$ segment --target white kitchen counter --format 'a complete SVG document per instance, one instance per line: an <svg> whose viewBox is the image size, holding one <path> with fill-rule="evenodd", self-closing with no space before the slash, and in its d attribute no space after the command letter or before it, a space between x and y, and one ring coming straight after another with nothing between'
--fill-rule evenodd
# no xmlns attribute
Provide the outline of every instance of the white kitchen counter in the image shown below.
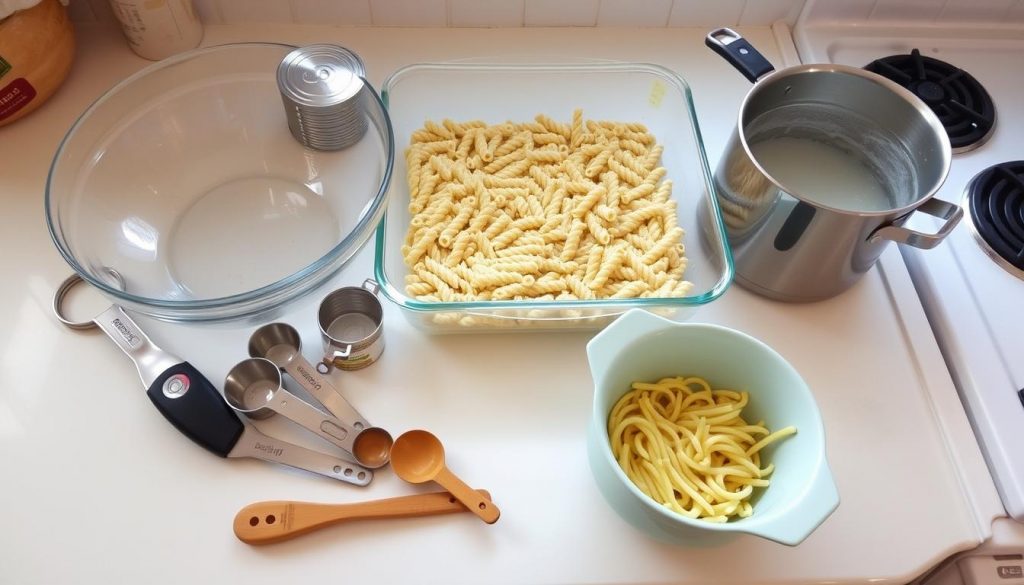
<svg viewBox="0 0 1024 585"><path fill-rule="evenodd" d="M66 129L87 105L118 80L148 64L130 52L116 29L79 27L80 47L72 75L54 98L31 116L0 131L0 245L4 283L0 290L0 362L6 379L0 389L0 485L4 530L0 531L0 583L280 583L293 581L482 583L697 583L905 582L954 552L974 547L989 535L989 519L1002 513L995 492L897 251L891 247L881 265L851 291L827 302L785 306L734 288L694 318L738 328L766 341L793 363L813 388L825 421L829 456L842 501L838 510L809 538L795 549L747 536L717 548L678 548L655 542L620 520L603 501L589 474L585 446L591 391L582 334L428 336L410 327L394 307L385 305L386 350L380 363L360 372L334 374L350 401L370 420L397 433L413 427L432 429L446 444L449 466L471 484L491 491L503 517L490 527L468 514L340 526L278 545L254 549L236 540L230 529L235 511L253 501L271 499L347 502L419 492L382 469L370 487L360 488L250 460L221 460L191 443L165 422L146 397L133 366L102 334L69 332L50 315L52 292L70 271L50 242L43 217L43 191L50 159ZM240 40L340 43L359 52L377 86L395 68L413 62L485 56L534 55L648 61L669 67L691 82L712 168L721 151L748 83L704 46L702 29L533 29L350 29L286 26L208 27L205 45ZM159 345L193 362L216 384L244 354L251 323L191 327L138 320ZM295 303L281 318L300 329L309 358L319 349L314 310L322 292ZM371 243L329 285L357 284L372 273ZM742 30L776 64L781 56L770 28ZM319 445L281 421L266 421L260 428Z"/></svg>

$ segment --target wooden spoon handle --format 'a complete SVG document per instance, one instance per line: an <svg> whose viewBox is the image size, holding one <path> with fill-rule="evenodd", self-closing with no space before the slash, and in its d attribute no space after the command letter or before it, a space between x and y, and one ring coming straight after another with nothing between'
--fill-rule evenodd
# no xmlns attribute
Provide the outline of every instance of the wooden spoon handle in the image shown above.
<svg viewBox="0 0 1024 585"><path fill-rule="evenodd" d="M294 501L267 501L254 503L244 507L236 514L233 524L234 533L241 541L254 545L275 543L301 535L338 522L357 519L370 519L425 516L466 511L466 507L449 492L436 492L349 504L324 504ZM479 498L489 502L490 494L483 489L473 493Z"/></svg>
<svg viewBox="0 0 1024 585"><path fill-rule="evenodd" d="M500 509L487 498L483 497L451 472L448 468L444 467L434 476L434 481L443 487L479 517L487 523L492 524L496 522L500 515Z"/></svg>

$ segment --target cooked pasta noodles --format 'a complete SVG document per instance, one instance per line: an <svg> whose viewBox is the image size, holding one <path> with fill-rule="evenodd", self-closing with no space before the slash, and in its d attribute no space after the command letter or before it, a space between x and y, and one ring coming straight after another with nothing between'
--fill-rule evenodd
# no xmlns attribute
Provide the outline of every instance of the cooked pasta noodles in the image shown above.
<svg viewBox="0 0 1024 585"><path fill-rule="evenodd" d="M407 292L422 301L553 299L563 300L685 295L693 285L682 278L686 265L681 228L676 224L675 203L670 197L672 185L659 165L662 148L641 124L586 120L578 109L567 124L540 114L530 123L489 125L482 122L429 121L414 133L406 154L411 220L402 250L407 266L415 277L407 282Z"/></svg>
<svg viewBox="0 0 1024 585"><path fill-rule="evenodd" d="M750 425L741 414L749 399L747 392L711 388L707 381L698 377L663 378L656 383L634 382L630 389L612 408L607 428L614 457L628 478L644 493L670 510L688 517L713 522L725 522L732 518L748 517L754 512L749 500L755 488L767 487L774 464L761 465L761 449L777 440L797 432L793 425L771 433L761 421Z"/></svg>

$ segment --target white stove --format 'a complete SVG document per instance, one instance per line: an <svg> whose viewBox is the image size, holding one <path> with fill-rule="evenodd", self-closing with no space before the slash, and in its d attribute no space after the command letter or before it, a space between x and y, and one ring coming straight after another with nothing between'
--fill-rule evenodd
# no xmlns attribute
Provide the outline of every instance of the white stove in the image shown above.
<svg viewBox="0 0 1024 585"><path fill-rule="evenodd" d="M964 206L965 218L942 244L930 251L905 248L901 250L1005 508L1004 527L993 530L993 538L946 576L959 572L963 578L942 583L999 583L1024 581L1024 571L1019 571L1024 545L1024 433L1024 269L1024 138L1024 29L1000 25L917 24L869 21L853 22L819 18L830 11L808 5L794 35L802 62L831 62L869 68L898 81L901 76L943 118L949 118L954 128L950 140L955 149L950 174L938 197ZM915 217L910 226L932 232L939 226L929 217ZM991 112L982 95L987 92L994 107L994 127L986 128ZM933 71L931 66L942 61L954 67L946 72ZM976 202L971 206L966 195L974 177ZM966 87L972 77L982 85L982 92ZM1001 163L1005 169L982 172Z"/></svg>

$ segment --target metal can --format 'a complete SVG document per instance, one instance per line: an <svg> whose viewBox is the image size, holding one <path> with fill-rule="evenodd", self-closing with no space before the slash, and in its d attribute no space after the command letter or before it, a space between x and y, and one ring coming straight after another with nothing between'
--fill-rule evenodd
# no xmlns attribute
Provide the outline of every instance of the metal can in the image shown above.
<svg viewBox="0 0 1024 585"><path fill-rule="evenodd" d="M327 151L343 149L358 142L366 132L367 122L365 103L367 87L364 64L358 55L346 48L330 44L316 44L297 48L284 57L277 70L277 80L291 133L299 142L308 147Z"/></svg>

